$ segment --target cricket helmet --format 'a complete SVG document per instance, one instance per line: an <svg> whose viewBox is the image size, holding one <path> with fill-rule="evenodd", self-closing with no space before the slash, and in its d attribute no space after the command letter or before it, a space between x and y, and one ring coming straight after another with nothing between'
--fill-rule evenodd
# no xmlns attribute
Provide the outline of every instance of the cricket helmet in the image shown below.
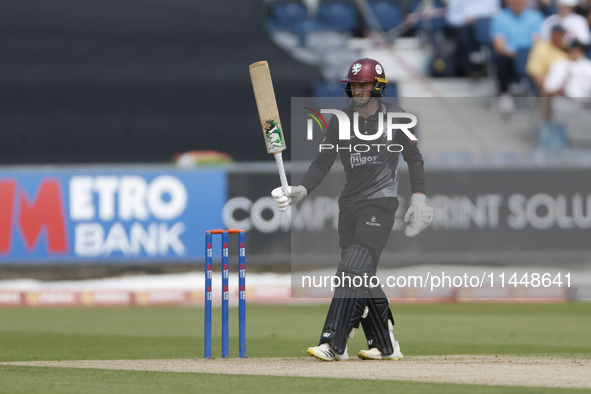
<svg viewBox="0 0 591 394"><path fill-rule="evenodd" d="M345 93L352 98L351 83L375 83L371 91L373 97L381 97L385 96L387 90L388 80L386 79L384 70L381 64L376 60L368 58L364 58L353 62L349 69L346 77L341 82L346 82Z"/></svg>

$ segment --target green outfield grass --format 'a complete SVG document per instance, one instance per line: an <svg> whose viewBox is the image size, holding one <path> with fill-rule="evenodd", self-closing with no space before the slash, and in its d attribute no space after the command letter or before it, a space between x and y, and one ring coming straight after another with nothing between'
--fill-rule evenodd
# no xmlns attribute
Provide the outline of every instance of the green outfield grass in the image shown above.
<svg viewBox="0 0 591 394"><path fill-rule="evenodd" d="M90 308L0 309L0 361L123 359L202 358L203 309L174 307L170 308ZM450 355L454 354L551 356L558 357L591 358L591 303L523 304L453 304L393 305L396 322L396 334L406 355ZM86 370L0 366L0 393L123 392L127 393L166 392L176 393L206 390L213 392L341 392L394 389L402 389L406 392L534 392L559 392L551 390L402 382L381 382L343 379L326 381L312 378L291 378L92 370ZM316 344L327 308L323 306L247 306L248 357L307 357L305 351L308 346ZM231 357L237 357L237 310L231 310ZM350 355L365 346L362 332L350 341ZM214 334L219 334L219 309L214 312ZM220 354L220 335L214 335L214 354Z"/></svg>

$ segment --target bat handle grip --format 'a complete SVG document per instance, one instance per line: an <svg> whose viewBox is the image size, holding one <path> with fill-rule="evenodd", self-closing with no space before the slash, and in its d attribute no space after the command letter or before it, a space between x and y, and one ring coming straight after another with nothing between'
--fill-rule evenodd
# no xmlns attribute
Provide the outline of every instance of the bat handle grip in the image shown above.
<svg viewBox="0 0 591 394"><path fill-rule="evenodd" d="M281 152L277 153L274 154L274 155L277 165L281 182L282 190L283 188L284 193L287 193L287 190L289 186L285 170Z"/></svg>

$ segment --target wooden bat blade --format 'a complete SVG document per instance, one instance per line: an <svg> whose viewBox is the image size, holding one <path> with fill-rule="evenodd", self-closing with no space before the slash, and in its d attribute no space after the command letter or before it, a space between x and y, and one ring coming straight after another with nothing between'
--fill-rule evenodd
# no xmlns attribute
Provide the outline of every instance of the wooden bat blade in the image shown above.
<svg viewBox="0 0 591 394"><path fill-rule="evenodd" d="M267 152L271 154L279 153L286 149L285 141L278 110L269 67L267 61L260 61L250 65L249 69L259 116L266 144Z"/></svg>

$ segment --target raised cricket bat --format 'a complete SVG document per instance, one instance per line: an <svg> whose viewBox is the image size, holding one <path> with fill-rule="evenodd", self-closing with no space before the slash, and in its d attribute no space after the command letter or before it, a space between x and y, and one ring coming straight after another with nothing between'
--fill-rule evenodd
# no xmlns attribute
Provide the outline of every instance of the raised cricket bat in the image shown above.
<svg viewBox="0 0 591 394"><path fill-rule="evenodd" d="M249 69L260 120L266 144L267 152L274 155L277 165L283 191L287 193L288 183L282 158L282 151L286 149L285 141L280 119L271 77L268 62L266 61L259 61L250 65Z"/></svg>

